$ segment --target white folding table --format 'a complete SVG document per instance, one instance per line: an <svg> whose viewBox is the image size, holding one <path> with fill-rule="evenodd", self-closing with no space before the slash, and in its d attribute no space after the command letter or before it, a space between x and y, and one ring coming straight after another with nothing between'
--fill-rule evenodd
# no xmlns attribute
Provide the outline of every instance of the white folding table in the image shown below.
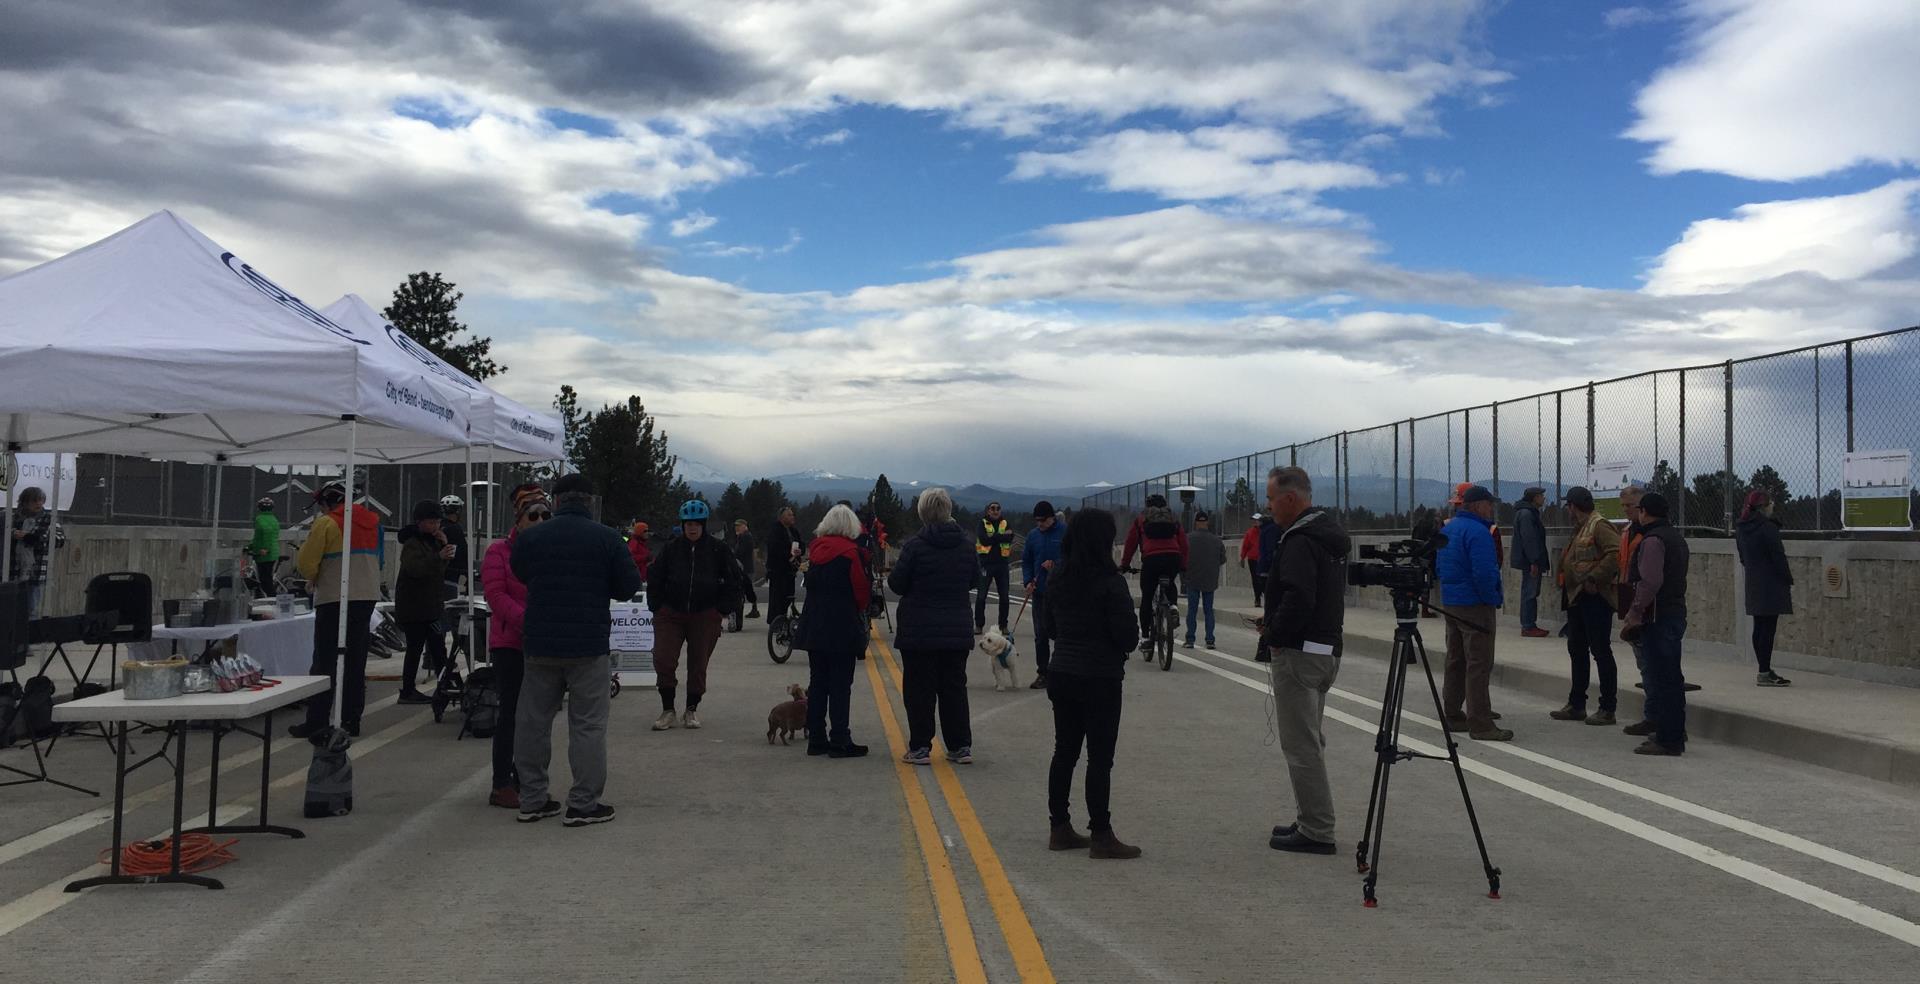
<svg viewBox="0 0 1920 984"><path fill-rule="evenodd" d="M314 613L308 612L288 617L195 627L152 626L151 642L128 644L129 657L135 659L164 659L173 645L180 642L197 642L207 646L237 637L239 652L253 657L269 675L305 673L311 666L314 647ZM196 660L202 653L191 650L187 655Z"/></svg>
<svg viewBox="0 0 1920 984"><path fill-rule="evenodd" d="M192 884L216 890L225 886L217 879L180 871L187 724L191 721L235 722L229 728L262 739L260 799L256 824L220 826L217 815L221 725L214 725L210 775L208 824L191 832L224 833L269 833L295 838L305 837L301 830L267 823L272 739L271 712L331 689L331 678L323 676L287 676L265 689L218 693L190 694L159 700L127 700L124 689L54 706L54 721L114 722L117 728L116 758L110 874L70 882L64 890L74 892L99 885L171 883ZM168 754L165 742L160 751L127 767L126 758L128 723L166 721L170 741L178 742L174 756L173 836L170 871L157 875L126 875L121 867L126 775ZM264 716L259 732L250 731L236 722Z"/></svg>

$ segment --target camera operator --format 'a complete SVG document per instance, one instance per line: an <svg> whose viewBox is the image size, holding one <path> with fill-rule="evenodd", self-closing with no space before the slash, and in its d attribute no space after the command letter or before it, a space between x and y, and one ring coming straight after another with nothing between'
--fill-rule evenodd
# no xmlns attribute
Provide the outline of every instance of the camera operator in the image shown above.
<svg viewBox="0 0 1920 984"><path fill-rule="evenodd" d="M1279 740L1286 759L1297 811L1296 823L1274 827L1269 843L1275 850L1322 855L1334 854L1334 806L1324 756L1323 720L1326 696L1337 676L1341 654L1349 538L1331 513L1313 506L1310 479L1304 468L1275 467L1267 477L1268 510L1280 532L1270 558L1261 631L1271 657L1270 672Z"/></svg>
<svg viewBox="0 0 1920 984"><path fill-rule="evenodd" d="M1504 603L1500 560L1492 534L1495 501L1491 491L1477 484L1462 492L1460 508L1442 530L1446 540L1436 558L1446 619L1447 651L1443 695L1449 725L1467 731L1473 739L1485 741L1511 741L1514 732L1497 726L1490 702L1490 682L1494 658L1496 612Z"/></svg>

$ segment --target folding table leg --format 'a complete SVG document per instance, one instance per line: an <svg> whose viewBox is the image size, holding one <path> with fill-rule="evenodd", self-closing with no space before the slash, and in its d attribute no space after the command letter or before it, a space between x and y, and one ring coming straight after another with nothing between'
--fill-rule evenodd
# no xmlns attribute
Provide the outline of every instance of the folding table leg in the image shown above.
<svg viewBox="0 0 1920 984"><path fill-rule="evenodd" d="M224 888L222 881L205 876L181 872L180 867L180 841L182 834L184 787L184 760L186 733L183 722L177 722L178 750L174 763L174 819L170 870L163 875L129 875L123 873L121 864L125 795L125 779L127 772L125 757L127 722L121 721L118 726L120 740L116 754L116 773L113 839L109 874L77 880L65 886L64 892L73 893L92 887L113 884L190 884L216 890Z"/></svg>

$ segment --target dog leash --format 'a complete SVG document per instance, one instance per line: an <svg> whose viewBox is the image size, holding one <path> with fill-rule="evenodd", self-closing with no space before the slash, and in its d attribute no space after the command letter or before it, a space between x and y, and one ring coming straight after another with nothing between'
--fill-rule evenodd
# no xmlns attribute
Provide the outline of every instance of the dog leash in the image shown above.
<svg viewBox="0 0 1920 984"><path fill-rule="evenodd" d="M1009 636L1017 630L1027 608L1033 593L1033 589L1029 586L1023 596L1021 604L1011 628L1008 631Z"/></svg>

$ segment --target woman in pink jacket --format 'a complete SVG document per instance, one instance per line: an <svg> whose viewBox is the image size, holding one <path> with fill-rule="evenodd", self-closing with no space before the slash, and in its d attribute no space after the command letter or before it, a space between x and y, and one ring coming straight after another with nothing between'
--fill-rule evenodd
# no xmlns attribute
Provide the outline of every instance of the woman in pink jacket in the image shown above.
<svg viewBox="0 0 1920 984"><path fill-rule="evenodd" d="M512 549L521 531L552 516L545 494L538 484L524 484L513 489L512 496L517 518L514 529L506 539L494 542L485 555L481 570L484 595L491 612L489 627L489 653L500 704L492 741L493 777L489 805L511 809L519 809L518 781L513 767L514 725L523 672L522 632L527 590L513 574L509 563Z"/></svg>

